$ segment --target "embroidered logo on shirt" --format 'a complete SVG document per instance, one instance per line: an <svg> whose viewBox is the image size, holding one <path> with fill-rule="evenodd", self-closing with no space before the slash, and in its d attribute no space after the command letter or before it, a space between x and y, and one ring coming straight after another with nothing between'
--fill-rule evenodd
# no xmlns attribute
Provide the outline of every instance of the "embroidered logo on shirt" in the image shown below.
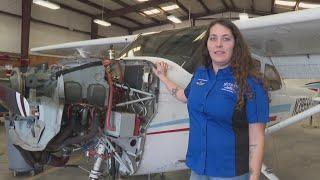
<svg viewBox="0 0 320 180"><path fill-rule="evenodd" d="M200 86L205 85L208 80L204 79L198 79L196 82L196 84Z"/></svg>
<svg viewBox="0 0 320 180"><path fill-rule="evenodd" d="M226 82L223 84L223 88L222 86L221 90L226 91L231 93L236 94L237 90L238 90L238 86L236 84L228 82Z"/></svg>

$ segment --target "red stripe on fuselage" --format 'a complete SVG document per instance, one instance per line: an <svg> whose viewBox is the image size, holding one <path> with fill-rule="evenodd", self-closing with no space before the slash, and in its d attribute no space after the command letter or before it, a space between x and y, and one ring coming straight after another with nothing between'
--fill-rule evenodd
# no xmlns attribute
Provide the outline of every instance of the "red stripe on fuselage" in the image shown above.
<svg viewBox="0 0 320 180"><path fill-rule="evenodd" d="M273 121L277 120L277 116L270 116L269 119L269 121Z"/></svg>
<svg viewBox="0 0 320 180"><path fill-rule="evenodd" d="M183 131L187 131L190 129L188 128L183 128L181 129L177 129L171 130L161 131L155 132L147 133L147 135L159 134L170 133Z"/></svg>
<svg viewBox="0 0 320 180"><path fill-rule="evenodd" d="M155 132L147 133L147 135L161 134L168 133L178 132L185 131L189 131L189 128L181 128L183 129L178 129L168 130ZM276 120L277 116L271 116L270 115L269 120L272 121Z"/></svg>

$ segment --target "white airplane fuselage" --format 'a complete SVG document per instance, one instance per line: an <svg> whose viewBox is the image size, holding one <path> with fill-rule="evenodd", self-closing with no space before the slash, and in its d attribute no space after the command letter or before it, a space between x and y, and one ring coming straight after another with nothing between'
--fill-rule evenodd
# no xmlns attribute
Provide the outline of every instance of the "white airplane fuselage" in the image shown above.
<svg viewBox="0 0 320 180"><path fill-rule="evenodd" d="M187 169L185 162L185 157L188 145L189 127L189 119L186 104L183 103L175 99L167 90L164 84L160 82L160 91L158 103L158 112L147 128L146 136L142 158L139 168L135 173L135 175L157 173ZM285 87L283 84L279 90L269 91L271 100L269 105L270 111L270 121L267 126L271 126L291 116L295 108L297 98L306 97L310 97L314 95L314 93L306 88L293 88L287 83ZM180 66L169 60L161 58L141 56L139 57L129 57L123 59L146 60L153 63L161 61L168 63L169 67L168 74L168 78L182 87L186 87L190 80L192 75ZM253 57L261 63L261 72L264 72L265 65L267 64L271 65L271 62L266 58L262 58L256 55Z"/></svg>

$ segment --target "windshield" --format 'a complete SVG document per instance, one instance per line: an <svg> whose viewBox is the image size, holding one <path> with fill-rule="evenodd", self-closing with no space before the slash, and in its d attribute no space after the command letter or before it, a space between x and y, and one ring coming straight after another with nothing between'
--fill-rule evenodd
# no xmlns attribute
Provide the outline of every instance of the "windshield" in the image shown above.
<svg viewBox="0 0 320 180"><path fill-rule="evenodd" d="M129 46L122 51L119 57L126 57L129 53L133 53L135 57L136 56L151 56L164 58L172 61L176 63L181 66L190 73L193 73L196 68L201 64L201 50L200 45L204 35L205 31L205 27L194 27L192 28L188 28L175 30L165 31L157 33L145 35L141 36Z"/></svg>

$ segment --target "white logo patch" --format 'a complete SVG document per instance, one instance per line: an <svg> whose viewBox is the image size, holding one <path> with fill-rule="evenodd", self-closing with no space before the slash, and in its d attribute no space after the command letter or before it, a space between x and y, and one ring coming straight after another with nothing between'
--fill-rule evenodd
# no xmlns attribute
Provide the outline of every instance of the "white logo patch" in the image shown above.
<svg viewBox="0 0 320 180"><path fill-rule="evenodd" d="M197 85L201 86L205 85L208 80L204 79L198 79L196 82Z"/></svg>
<svg viewBox="0 0 320 180"><path fill-rule="evenodd" d="M237 93L238 87L236 84L228 82L226 82L223 84L223 88L222 86L221 90L229 92L235 94Z"/></svg>

